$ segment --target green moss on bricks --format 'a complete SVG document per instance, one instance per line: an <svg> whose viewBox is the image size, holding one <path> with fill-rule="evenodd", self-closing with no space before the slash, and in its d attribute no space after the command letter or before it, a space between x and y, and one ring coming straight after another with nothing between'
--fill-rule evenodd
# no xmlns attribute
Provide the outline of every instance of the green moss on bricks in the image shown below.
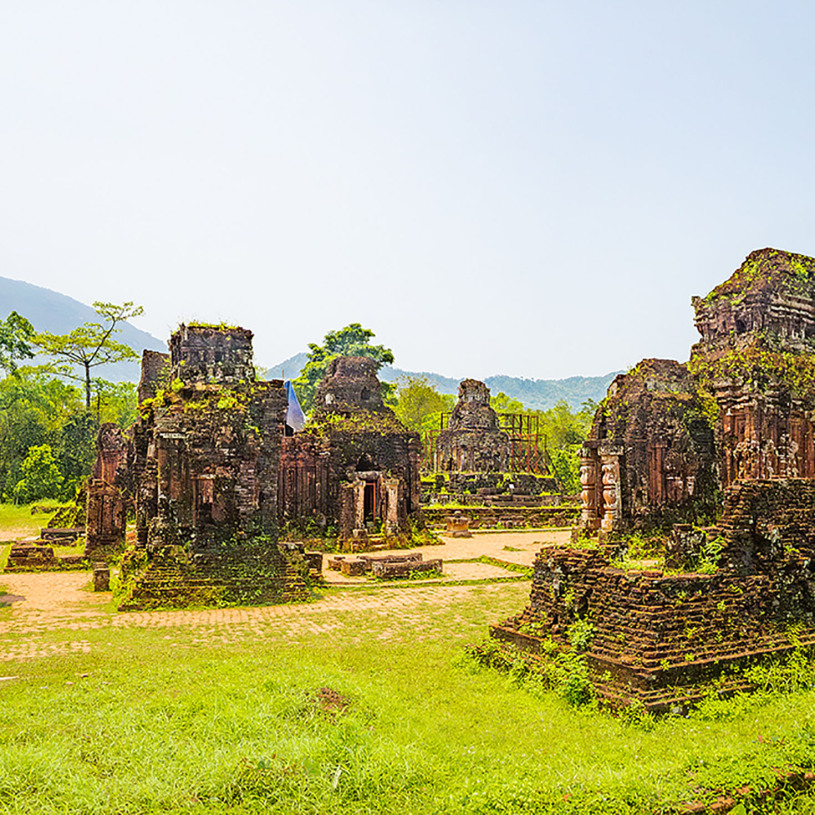
<svg viewBox="0 0 815 815"><path fill-rule="evenodd" d="M729 279L712 290L701 302L706 306L711 306L720 301L726 301L732 305L742 302L751 293L770 288L795 294L811 294L815 288L815 259L804 255L789 253L774 249L764 249L751 253L742 265Z"/></svg>

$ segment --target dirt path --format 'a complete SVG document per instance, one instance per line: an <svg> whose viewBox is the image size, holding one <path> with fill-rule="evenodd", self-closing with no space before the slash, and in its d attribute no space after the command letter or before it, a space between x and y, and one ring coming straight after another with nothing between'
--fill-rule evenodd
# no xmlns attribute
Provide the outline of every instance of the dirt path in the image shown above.
<svg viewBox="0 0 815 815"><path fill-rule="evenodd" d="M379 586L363 580L364 588L333 591L315 603L274 606L118 613L112 607L109 593L94 594L88 572L3 573L2 580L7 590L6 608L0 607L0 662L89 650L91 646L80 638L58 643L45 643L42 636L53 631L78 632L110 628L191 629L194 642L233 641L284 628L293 634L329 632L341 624L331 617L335 611L359 612L361 617L397 615L400 620L413 619L420 628L427 624L427 607L440 608L455 603L476 590L490 594L501 591L502 584L486 582L473 585L446 584ZM566 542L567 532L526 533L479 534L469 539L448 539L443 546L422 547L424 557L443 557L446 575L455 580L492 580L516 574L493 564L460 562L483 555L523 565L530 565L543 542Z"/></svg>

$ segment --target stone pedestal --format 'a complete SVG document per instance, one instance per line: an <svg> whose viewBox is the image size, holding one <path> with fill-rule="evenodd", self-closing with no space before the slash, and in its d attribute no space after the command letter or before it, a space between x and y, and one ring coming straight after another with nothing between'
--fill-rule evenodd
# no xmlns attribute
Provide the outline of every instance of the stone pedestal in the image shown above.
<svg viewBox="0 0 815 815"><path fill-rule="evenodd" d="M470 518L462 515L459 510L452 515L446 517L446 534L456 538L468 538L473 536L469 529Z"/></svg>
<svg viewBox="0 0 815 815"><path fill-rule="evenodd" d="M95 562L93 574L94 582L94 592L106 592L110 590L110 570L108 564L105 562Z"/></svg>

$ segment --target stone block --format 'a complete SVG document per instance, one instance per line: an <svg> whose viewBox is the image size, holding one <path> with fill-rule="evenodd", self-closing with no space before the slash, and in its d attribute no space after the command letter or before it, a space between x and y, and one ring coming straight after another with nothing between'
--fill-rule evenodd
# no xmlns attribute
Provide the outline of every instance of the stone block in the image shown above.
<svg viewBox="0 0 815 815"><path fill-rule="evenodd" d="M106 562L95 562L93 566L93 570L94 592L105 592L110 590L110 568Z"/></svg>

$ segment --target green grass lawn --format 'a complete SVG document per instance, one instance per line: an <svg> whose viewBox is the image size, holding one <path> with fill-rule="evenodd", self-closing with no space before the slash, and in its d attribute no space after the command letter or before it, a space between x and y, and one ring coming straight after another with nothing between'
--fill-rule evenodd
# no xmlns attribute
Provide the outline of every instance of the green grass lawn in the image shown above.
<svg viewBox="0 0 815 815"><path fill-rule="evenodd" d="M193 626L143 627L113 625L115 613L106 613L99 627L78 631L67 627L27 634L0 631L0 656L24 636L43 645L83 640L90 653L0 662L0 688L0 812L19 813L521 813L533 812L612 813L668 812L673 804L750 783L772 788L778 768L815 765L815 690L727 707L717 718L666 718L647 730L603 713L572 709L553 692L541 692L462 658L464 645L482 638L489 623L521 609L527 600L528 582L430 592L405 611L320 610L313 605L299 618L297 605L260 627L247 621L212 631ZM815 796L782 799L744 812L815 812ZM322 687L340 694L327 711L318 699Z"/></svg>
<svg viewBox="0 0 815 815"><path fill-rule="evenodd" d="M55 512L59 505L57 502L47 498L32 504L19 505L0 503L0 543L13 542L19 538L37 536L41 528L46 526L53 514L47 512L31 514L32 506L53 507Z"/></svg>

